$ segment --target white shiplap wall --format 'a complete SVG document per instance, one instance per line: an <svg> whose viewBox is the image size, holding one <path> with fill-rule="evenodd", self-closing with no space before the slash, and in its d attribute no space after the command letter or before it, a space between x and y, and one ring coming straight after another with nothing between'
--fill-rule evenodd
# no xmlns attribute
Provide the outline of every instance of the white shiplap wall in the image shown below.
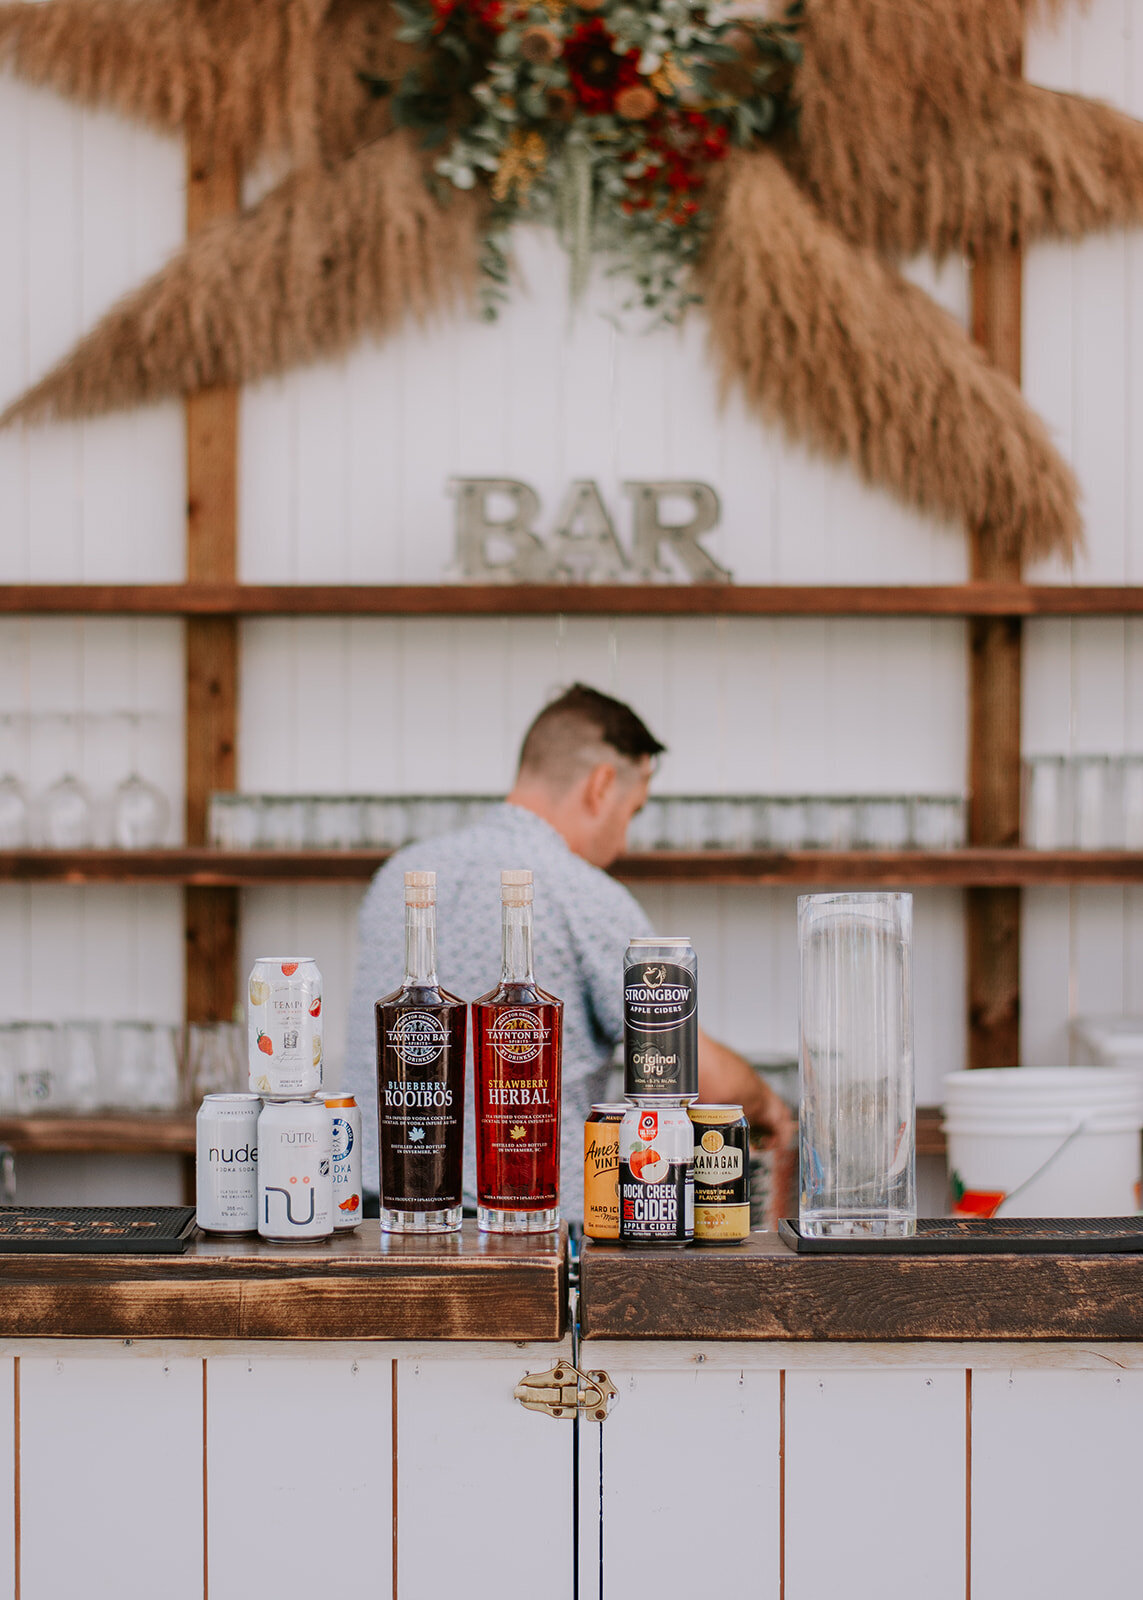
<svg viewBox="0 0 1143 1600"><path fill-rule="evenodd" d="M245 393L242 406L241 577L271 582L436 581L451 563L450 475L520 476L540 491L547 525L570 479L595 478L627 538L626 478L694 476L716 485L725 511L711 550L744 582L956 582L966 575L964 539L757 424L734 394L721 407L699 317L680 332L621 333L599 287L573 320L566 307L564 262L549 237L527 230L518 241L519 286L497 329L462 320L418 330ZM586 619L258 621L244 627L239 781L251 789L497 790L508 781L519 731L550 688L580 676L631 699L670 745L663 790L962 788L965 741L964 627L956 622ZM0 99L0 401L12 396L179 241L184 204L179 145L2 79ZM171 405L89 424L0 436L0 580L163 581L182 576L184 482L180 411ZM1055 581L1138 581L1143 554L1132 477L1143 354L1130 312L1142 247L1120 236L1029 253L1026 382L1082 474L1091 528L1085 563L1044 574ZM91 789L108 793L131 764L117 710L147 711L140 763L181 808L181 628L170 622L32 620L0 625L0 760L38 790L75 760ZM164 891L0 889L0 1016L41 1015L63 983L92 1015L177 1017L182 1003L178 895ZM742 1048L785 1049L794 1042L792 891L646 890L652 915L692 929L703 945L706 1024ZM1060 1059L1068 1010L1143 1003L1138 974L1143 909L1133 892L1080 891L1028 896L1025 1051L1030 1060ZM1027 747L1143 749L1143 632L1117 622L1035 624L1028 631ZM918 1063L922 1099L963 1059L963 930L959 895L928 892L917 897ZM1101 0L1030 42L1029 72L1143 109L1142 41L1131 36L1132 0ZM306 943L325 969L335 1066L352 960L354 891L279 888L244 895L244 960L268 941ZM909 269L960 316L968 303L963 263ZM3 723L3 712L90 710L76 756L76 725Z"/></svg>

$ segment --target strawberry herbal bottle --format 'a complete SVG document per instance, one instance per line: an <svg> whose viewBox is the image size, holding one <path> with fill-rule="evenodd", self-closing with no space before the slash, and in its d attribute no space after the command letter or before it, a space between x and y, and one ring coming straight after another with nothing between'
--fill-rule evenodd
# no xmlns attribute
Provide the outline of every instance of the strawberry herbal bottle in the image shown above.
<svg viewBox="0 0 1143 1600"><path fill-rule="evenodd" d="M376 1003L378 1120L380 1155L380 1219L382 1231L397 1233L453 1233L461 1228L465 1067L467 1004L439 986L436 971L436 873L405 872L405 972L400 989Z"/></svg>
<svg viewBox="0 0 1143 1600"><path fill-rule="evenodd" d="M497 988L473 1003L477 1145L478 1227L485 1232L514 1233L548 1232L558 1226L560 1139L562 1002L536 985L533 969L533 883L531 870L501 872L503 957L501 978Z"/></svg>

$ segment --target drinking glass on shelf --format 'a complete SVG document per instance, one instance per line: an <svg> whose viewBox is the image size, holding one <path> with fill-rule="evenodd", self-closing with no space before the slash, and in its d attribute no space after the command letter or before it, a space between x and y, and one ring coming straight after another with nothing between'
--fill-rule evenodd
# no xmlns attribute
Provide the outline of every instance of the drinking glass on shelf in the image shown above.
<svg viewBox="0 0 1143 1600"><path fill-rule="evenodd" d="M244 1024L217 1021L188 1024L187 1032L185 1082L185 1102L196 1105L207 1093L245 1092L248 1080L247 1032Z"/></svg>
<svg viewBox="0 0 1143 1600"><path fill-rule="evenodd" d="M1075 842L1080 849L1091 850L1120 848L1124 834L1121 791L1119 784L1120 773L1118 763L1106 755L1075 757L1073 762Z"/></svg>
<svg viewBox="0 0 1143 1600"><path fill-rule="evenodd" d="M755 803L747 798L726 796L711 801L712 844L717 848L733 851L750 851L754 846L754 815Z"/></svg>
<svg viewBox="0 0 1143 1600"><path fill-rule="evenodd" d="M305 848L308 830L308 814L311 801L304 797L272 795L260 797L258 840L261 848L284 850L301 850Z"/></svg>
<svg viewBox="0 0 1143 1600"><path fill-rule="evenodd" d="M29 810L27 797L24 787L12 773L6 773L0 780L0 849L21 849L29 843Z"/></svg>
<svg viewBox="0 0 1143 1600"><path fill-rule="evenodd" d="M60 1087L59 1092L59 1109L84 1114L93 1113L101 1105L102 1079L100 1056L103 1030L97 1022L73 1021L61 1024L58 1043Z"/></svg>
<svg viewBox="0 0 1143 1600"><path fill-rule="evenodd" d="M362 831L364 841L368 847L379 849L395 849L407 842L411 836L408 830L406 803L403 798L374 796L361 801L363 814Z"/></svg>
<svg viewBox="0 0 1143 1600"><path fill-rule="evenodd" d="M30 1115L62 1109L59 1029L52 1023L24 1022L15 1025L18 1035L15 1093L16 1108L19 1114Z"/></svg>
<svg viewBox="0 0 1143 1600"><path fill-rule="evenodd" d="M19 1066L21 1059L21 1037L18 1024L11 1022L0 1024L0 1115L7 1116L15 1114L17 1110L16 1089Z"/></svg>
<svg viewBox="0 0 1143 1600"><path fill-rule="evenodd" d="M805 843L810 849L847 850L852 848L856 833L856 818L857 804L856 800L840 797L814 797L805 801Z"/></svg>
<svg viewBox="0 0 1143 1600"><path fill-rule="evenodd" d="M136 773L132 773L117 788L113 797L112 832L115 845L123 849L149 850L159 847L165 839L170 816L170 805L161 791Z"/></svg>
<svg viewBox="0 0 1143 1600"><path fill-rule="evenodd" d="M856 835L858 849L895 851L904 849L909 841L909 801L902 796L865 796L858 802Z"/></svg>
<svg viewBox="0 0 1143 1600"><path fill-rule="evenodd" d="M1122 758L1122 792L1124 827L1124 848L1131 850L1143 850L1143 756L1131 755Z"/></svg>
<svg viewBox="0 0 1143 1600"><path fill-rule="evenodd" d="M949 850L964 847L966 831L966 805L962 796L915 796L910 803L909 843L916 848L926 850Z"/></svg>
<svg viewBox="0 0 1143 1600"><path fill-rule="evenodd" d="M771 847L776 850L796 850L803 847L807 836L806 812L807 802L803 797L783 796L769 799L769 834Z"/></svg>
<svg viewBox="0 0 1143 1600"><path fill-rule="evenodd" d="M220 849L238 851L252 850L257 847L259 828L259 805L257 797L234 793L222 792L210 795L208 811L208 835L211 845Z"/></svg>
<svg viewBox="0 0 1143 1600"><path fill-rule="evenodd" d="M39 829L44 845L50 849L71 850L86 848L90 843L92 818L90 797L82 784L72 774L66 774L54 783L40 798L38 806Z"/></svg>
<svg viewBox="0 0 1143 1600"><path fill-rule="evenodd" d="M1025 760L1023 776L1023 841L1026 847L1033 849L1059 849L1071 845L1075 838L1073 823L1073 774L1071 764L1065 756L1037 756Z"/></svg>
<svg viewBox="0 0 1143 1600"><path fill-rule="evenodd" d="M311 800L307 820L307 843L316 849L351 849L360 847L363 834L363 808L359 800L341 796L319 796Z"/></svg>
<svg viewBox="0 0 1143 1600"><path fill-rule="evenodd" d="M105 1056L104 1096L107 1104L124 1109L173 1110L179 1103L179 1055L176 1029L168 1024L128 1021L111 1025Z"/></svg>

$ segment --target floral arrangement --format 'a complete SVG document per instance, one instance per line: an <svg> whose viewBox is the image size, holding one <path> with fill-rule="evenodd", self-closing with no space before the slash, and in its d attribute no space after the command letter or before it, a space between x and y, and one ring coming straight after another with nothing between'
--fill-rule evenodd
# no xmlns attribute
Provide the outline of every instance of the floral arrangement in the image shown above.
<svg viewBox="0 0 1143 1600"><path fill-rule="evenodd" d="M800 53L796 32L801 0L777 19L744 18L713 10L701 0L401 0L402 37L423 53L393 95L394 119L417 130L428 148L443 147L434 171L446 186L487 190L482 257L485 314L494 317L508 281L508 230L517 219L554 221L571 256L573 298L583 291L593 251L605 251L635 285L634 303L674 322L694 299L690 270L702 251L709 225L709 179L728 151L774 134L789 116L788 89Z"/></svg>

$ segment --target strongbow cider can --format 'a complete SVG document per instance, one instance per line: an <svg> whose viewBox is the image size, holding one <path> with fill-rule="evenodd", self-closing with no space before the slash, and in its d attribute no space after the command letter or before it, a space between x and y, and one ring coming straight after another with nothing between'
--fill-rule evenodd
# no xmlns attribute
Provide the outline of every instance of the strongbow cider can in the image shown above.
<svg viewBox="0 0 1143 1600"><path fill-rule="evenodd" d="M619 1163L620 1241L633 1244L688 1244L694 1236L693 1129L685 1107L645 1104L629 1107L619 1127Z"/></svg>
<svg viewBox="0 0 1143 1600"><path fill-rule="evenodd" d="M333 1230L332 1205L332 1121L323 1100L265 1102L258 1121L258 1232L261 1237L281 1243L303 1242L329 1237Z"/></svg>
<svg viewBox="0 0 1143 1600"><path fill-rule="evenodd" d="M587 1237L602 1240L619 1239L618 1177L619 1159L619 1130L624 1116L629 1108L626 1103L594 1104L585 1123L584 1142L584 1232Z"/></svg>
<svg viewBox="0 0 1143 1600"><path fill-rule="evenodd" d="M651 1097L684 1102L698 1097L697 1062L697 957L689 938L678 937L633 938L624 957L624 1008L625 1094L631 1101Z"/></svg>
<svg viewBox="0 0 1143 1600"><path fill-rule="evenodd" d="M333 1207L333 1222L335 1230L350 1230L360 1225L362 1214L361 1113L352 1094L327 1095L323 1101L331 1116Z"/></svg>
<svg viewBox="0 0 1143 1600"><path fill-rule="evenodd" d="M257 1094L217 1093L205 1096L196 1119L196 1224L206 1232L229 1235L254 1234L257 1230L258 1205L257 1188L257 1127L261 1103Z"/></svg>
<svg viewBox="0 0 1143 1600"><path fill-rule="evenodd" d="M749 1126L740 1105L691 1104L688 1108L694 1139L694 1231L696 1243L737 1243L746 1239L750 1231L750 1167Z"/></svg>
<svg viewBox="0 0 1143 1600"><path fill-rule="evenodd" d="M248 982L249 1089L266 1100L306 1098L315 1094L322 1088L322 977L314 961L309 956L261 957L255 963Z"/></svg>

